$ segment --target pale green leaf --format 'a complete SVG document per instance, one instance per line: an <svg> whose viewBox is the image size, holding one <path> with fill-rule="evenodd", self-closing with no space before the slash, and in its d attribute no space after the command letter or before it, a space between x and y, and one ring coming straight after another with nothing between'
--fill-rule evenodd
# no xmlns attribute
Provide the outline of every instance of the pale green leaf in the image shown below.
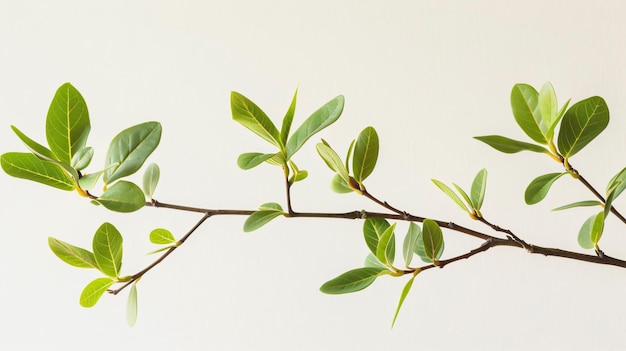
<svg viewBox="0 0 626 351"><path fill-rule="evenodd" d="M135 325L138 314L137 294L136 281L131 287L128 298L127 303L127 308L126 312L127 322L131 327Z"/></svg>
<svg viewBox="0 0 626 351"><path fill-rule="evenodd" d="M396 226L396 222L389 227L385 231L380 238L376 250L376 258L382 263L391 266L394 260L394 256L392 255L390 247L389 247L393 242L395 246L395 238L394 231ZM395 255L395 248L394 253Z"/></svg>
<svg viewBox="0 0 626 351"><path fill-rule="evenodd" d="M354 176L357 182L361 183L371 174L375 167L377 161L379 150L379 139L374 127L367 127L360 133L354 146L353 165L353 170Z"/></svg>
<svg viewBox="0 0 626 351"><path fill-rule="evenodd" d="M298 90L297 88L294 94L290 105L283 119L282 126L280 134L281 138L281 144L286 146L288 138L293 119L295 114L296 104Z"/></svg>
<svg viewBox="0 0 626 351"><path fill-rule="evenodd" d="M139 170L149 156L156 148L160 141L162 130L161 124L157 122L147 122L133 126L124 130L114 137L110 145L106 156L105 165L106 170L104 176L104 182L109 185L116 180L133 174ZM110 166L117 163L116 167L109 168Z"/></svg>
<svg viewBox="0 0 626 351"><path fill-rule="evenodd" d="M584 201L576 202L562 206L556 208L551 211L557 211L578 207L599 206L603 206L602 202L594 200L586 200L588 201Z"/></svg>
<svg viewBox="0 0 626 351"><path fill-rule="evenodd" d="M407 282L404 287L401 294L396 311L395 312L392 323L392 329L394 325L400 310L406 297L410 291L412 287L415 277L416 276L412 276Z"/></svg>
<svg viewBox="0 0 626 351"><path fill-rule="evenodd" d="M95 306L98 301L101 297L114 282L114 280L110 278L97 278L88 284L83 290L80 297L80 305L84 307L89 308Z"/></svg>
<svg viewBox="0 0 626 351"><path fill-rule="evenodd" d="M79 171L84 169L89 166L94 154L94 149L91 147L86 147L79 150L73 156L71 162L71 167Z"/></svg>
<svg viewBox="0 0 626 351"><path fill-rule="evenodd" d="M350 193L354 191L355 190L350 187L349 187L345 180L338 174L335 174L332 179L331 184L331 188L334 192L341 193Z"/></svg>
<svg viewBox="0 0 626 351"><path fill-rule="evenodd" d="M567 159L574 155L578 152L602 132L607 126L609 122L609 113L608 106L602 97L595 96L576 103L570 108L566 112L561 122L560 131L558 137L558 148L561 154Z"/></svg>
<svg viewBox="0 0 626 351"><path fill-rule="evenodd" d="M351 270L325 283L320 287L320 291L327 294L339 294L350 293L362 290L371 285L377 277L388 272L390 272L384 268L364 267Z"/></svg>
<svg viewBox="0 0 626 351"><path fill-rule="evenodd" d="M251 232L263 226L275 218L284 214L282 211L274 210L261 210L253 213L247 218L244 224L243 228L244 232Z"/></svg>
<svg viewBox="0 0 626 351"><path fill-rule="evenodd" d="M56 159L65 164L70 164L73 156L77 151L84 148L90 131L90 124L89 115L86 103L79 91L69 83L65 83L57 90L49 108L46 121L46 137L51 151L56 155Z"/></svg>
<svg viewBox="0 0 626 351"><path fill-rule="evenodd" d="M364 262L364 266L366 267L381 268L386 270L390 269L387 266L382 264L372 253L368 253Z"/></svg>
<svg viewBox="0 0 626 351"><path fill-rule="evenodd" d="M90 190L94 188L97 183L100 177L104 172L104 170L101 171L84 175L79 179L79 185L82 189L86 190Z"/></svg>
<svg viewBox="0 0 626 351"><path fill-rule="evenodd" d="M551 140L553 136L554 125L558 117L558 104L556 94L552 85L550 82L546 82L541 89L538 96L538 103L541 119L540 128L547 140Z"/></svg>
<svg viewBox="0 0 626 351"><path fill-rule="evenodd" d="M444 240L443 235L441 229L438 224L434 221L430 219L425 219L423 223L422 234L424 249L426 256L430 259L434 261L438 260L442 253L442 249L444 244Z"/></svg>
<svg viewBox="0 0 626 351"><path fill-rule="evenodd" d="M111 223L105 222L98 229L94 235L93 242L93 252L98 266L101 272L110 277L115 278L119 277L122 263L123 247L123 238L119 232Z"/></svg>
<svg viewBox="0 0 626 351"><path fill-rule="evenodd" d="M266 154L260 153L253 152L249 153L244 153L239 156L237 160L237 164L241 169L246 170L253 168L275 156L277 154Z"/></svg>
<svg viewBox="0 0 626 351"><path fill-rule="evenodd" d="M73 266L81 268L94 268L99 269L93 253L89 251L54 238L48 237L48 243L50 248L56 256L66 263Z"/></svg>
<svg viewBox="0 0 626 351"><path fill-rule="evenodd" d="M316 148L318 153L322 158L330 169L339 174L344 181L349 185L350 179L349 181L350 175L349 177L348 171L342 161L334 150L324 143L317 143Z"/></svg>
<svg viewBox="0 0 626 351"><path fill-rule="evenodd" d="M562 173L552 173L543 175L538 177L531 181L527 188L525 192L525 202L529 205L535 204L539 202L544 199L551 187L554 182L559 178L568 173L566 172Z"/></svg>
<svg viewBox="0 0 626 351"><path fill-rule="evenodd" d="M244 96L236 92L231 92L231 106L232 118L268 142L277 147L281 147L279 131L262 109L260 108L253 102Z"/></svg>
<svg viewBox="0 0 626 351"><path fill-rule="evenodd" d="M485 194L486 188L487 174L487 170L483 168L478 172L473 181L471 188L470 194L472 202L476 210L480 210L482 206Z"/></svg>
<svg viewBox="0 0 626 351"><path fill-rule="evenodd" d="M455 183L452 183L453 185L461 196L465 201L466 204L471 208L475 208L475 206L470 198L464 190L459 186Z"/></svg>
<svg viewBox="0 0 626 351"><path fill-rule="evenodd" d="M408 230L403 243L403 254L405 261L406 267L409 267L412 261L413 256L416 251L417 247L421 234L421 229L418 225L413 222L410 222Z"/></svg>
<svg viewBox="0 0 626 351"><path fill-rule="evenodd" d="M586 220L580 228L578 238L578 242L581 247L585 249L594 249L596 244L600 239L602 234L604 221L604 212L600 212L594 215L593 215Z"/></svg>
<svg viewBox="0 0 626 351"><path fill-rule="evenodd" d="M376 256L377 252L378 243L383 234L390 226L389 222L385 219L381 218L368 218L364 220L363 228L364 238L366 243L372 254ZM395 253L395 247L394 249L394 255Z"/></svg>
<svg viewBox="0 0 626 351"><path fill-rule="evenodd" d="M259 206L259 210L265 210L283 212L283 210L280 204L272 202L268 202L270 203L265 203Z"/></svg>
<svg viewBox="0 0 626 351"><path fill-rule="evenodd" d="M533 140L541 144L547 144L548 142L541 128L541 123L542 117L538 105L538 98L539 94L532 86L525 84L516 84L512 89L510 98L514 117L516 121L523 131Z"/></svg>
<svg viewBox="0 0 626 351"><path fill-rule="evenodd" d="M478 136L474 138L487 144L493 148L504 153L508 153L510 154L519 152L524 151L529 151L541 153L550 153L547 149L539 145L524 142L511 139L506 137L495 135L489 135L487 136Z"/></svg>
<svg viewBox="0 0 626 351"><path fill-rule="evenodd" d="M470 213L469 209L467 207L454 191L448 187L448 186L441 182L435 179L431 179L432 182L449 197L464 211L468 213Z"/></svg>
<svg viewBox="0 0 626 351"><path fill-rule="evenodd" d="M130 212L137 211L146 205L145 196L142 190L136 184L126 181L118 181L106 190L96 201L108 209L117 212Z"/></svg>
<svg viewBox="0 0 626 351"><path fill-rule="evenodd" d="M150 241L155 244L171 244L176 242L176 240L173 235L169 230L162 228L158 228L153 230L150 232Z"/></svg>
<svg viewBox="0 0 626 351"><path fill-rule="evenodd" d="M42 160L31 153L25 153L9 152L0 156L0 164L2 168L8 175L37 182L63 190L69 191L75 189L74 181L58 164Z"/></svg>
<svg viewBox="0 0 626 351"><path fill-rule="evenodd" d="M144 193L147 198L152 199L160 178L160 169L156 163L149 164L144 173L142 183Z"/></svg>

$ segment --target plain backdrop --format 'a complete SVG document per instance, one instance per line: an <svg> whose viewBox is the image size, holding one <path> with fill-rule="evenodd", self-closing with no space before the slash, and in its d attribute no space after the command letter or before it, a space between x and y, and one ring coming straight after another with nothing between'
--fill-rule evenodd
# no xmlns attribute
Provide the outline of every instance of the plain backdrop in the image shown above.
<svg viewBox="0 0 626 351"><path fill-rule="evenodd" d="M609 105L612 119L606 131L571 161L602 192L610 178L624 166L626 94L626 3L619 1L142 1L3 1L0 11L0 152L26 150L9 128L12 123L38 141L45 142L45 118L50 101L59 85L69 81L83 93L89 108L92 130L88 144L97 150L90 171L99 170L111 138L124 128L151 119L163 123L162 143L150 159L161 166L161 182L154 197L164 202L224 209L254 209L263 202L285 202L280 169L268 165L244 172L235 165L240 152L271 152L269 145L230 119L229 94L233 89L253 99L279 124L297 87L299 96L294 126L339 93L347 99L342 118L304 147L294 160L311 175L293 188L294 208L301 211L383 210L362 197L336 194L329 190L331 174L314 150L321 136L344 155L350 141L366 126L375 126L381 141L379 164L366 184L371 193L412 214L455 222L491 233L488 228L472 221L429 181L433 178L468 187L479 168L488 168L489 178L483 215L534 244L578 251L577 228L596 210L582 209L553 213L549 209L574 201L590 199L592 195L572 178L561 178L543 203L527 207L522 200L525 187L535 176L562 170L559 164L540 154L504 155L471 138L478 135L499 134L527 141L512 117L508 95L514 83L525 82L539 88L546 80L554 84L560 103L601 95ZM127 291L116 297L105 295L96 307L84 310L77 302L83 286L98 276L94 271L75 269L58 260L47 247L48 235L88 248L94 231L105 220L115 224L125 237L124 273L132 274L151 262L148 234L152 228L167 227L179 238L198 220L199 215L149 207L133 214L116 214L94 206L79 196L0 174L0 350L403 350L546 350L625 349L625 270L529 254L519 249L497 248L440 270L430 270L418 276L393 329L390 324L405 278L381 278L365 291L344 296L327 296L317 290L323 282L349 269L361 266L367 251L359 221L278 219L254 233L242 233L243 217L217 217L208 221L182 248L143 278L139 285L139 317L133 329L124 322ZM607 254L626 259L625 227L611 216L601 244ZM476 248L481 242L446 231L446 258ZM402 240L407 224L398 223L398 240Z"/></svg>

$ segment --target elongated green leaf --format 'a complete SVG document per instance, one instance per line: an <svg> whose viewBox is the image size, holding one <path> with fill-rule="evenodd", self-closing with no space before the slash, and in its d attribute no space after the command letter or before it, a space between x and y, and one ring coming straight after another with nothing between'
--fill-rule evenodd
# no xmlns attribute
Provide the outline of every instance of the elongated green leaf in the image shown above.
<svg viewBox="0 0 626 351"><path fill-rule="evenodd" d="M597 243L600 239L602 234L604 222L604 212L600 212L588 218L583 224L579 232L578 238L578 242L581 247L585 249L593 249Z"/></svg>
<svg viewBox="0 0 626 351"><path fill-rule="evenodd" d="M364 266L366 267L381 268L385 270L386 270L390 269L387 266L382 264L372 253L368 253L364 262Z"/></svg>
<svg viewBox="0 0 626 351"><path fill-rule="evenodd" d="M532 86L525 84L516 84L511 91L511 104L514 116L516 121L523 131L533 140L541 144L547 144L548 141L542 131L541 128L542 119L538 105L538 98L539 94Z"/></svg>
<svg viewBox="0 0 626 351"><path fill-rule="evenodd" d="M489 135L487 136L478 136L474 138L487 144L493 148L504 153L510 153L508 154L516 153L522 151L529 151L541 153L550 153L547 149L543 147L538 145L515 140L506 137L495 135Z"/></svg>
<svg viewBox="0 0 626 351"><path fill-rule="evenodd" d="M75 188L74 182L70 176L57 164L41 160L41 159L31 153L23 153L11 152L0 155L0 164L2 168L8 175L37 182L63 190L69 191Z"/></svg>
<svg viewBox="0 0 626 351"><path fill-rule="evenodd" d="M599 201L593 200L589 200L587 201L582 201L573 203L558 207L552 210L553 211L558 211L577 207L598 206L602 206L603 204Z"/></svg>
<svg viewBox="0 0 626 351"><path fill-rule="evenodd" d="M296 89L290 105L288 110L285 115L283 119L281 131L280 135L281 137L281 141L282 145L286 145L288 138L293 119L295 114L296 104L298 89Z"/></svg>
<svg viewBox="0 0 626 351"><path fill-rule="evenodd" d="M554 130L553 125L557 121L558 113L558 104L556 94L552 85L550 82L546 82L541 89L538 96L538 105L541 117L540 126L542 133L546 138L548 140L552 139Z"/></svg>
<svg viewBox="0 0 626 351"><path fill-rule="evenodd" d="M286 156L288 160L301 148L308 139L323 129L335 122L340 116L343 110L344 104L344 97L339 95L324 105L307 118L303 123L293 134L289 139L286 146Z"/></svg>
<svg viewBox="0 0 626 351"><path fill-rule="evenodd" d="M337 175L336 173L331 182L331 188L334 192L341 193L350 193L354 191L352 188L350 188L343 178L338 174Z"/></svg>
<svg viewBox="0 0 626 351"><path fill-rule="evenodd" d="M142 190L136 184L126 181L118 181L105 191L96 201L108 209L117 212L133 212L138 210L145 206L145 196Z"/></svg>
<svg viewBox="0 0 626 351"><path fill-rule="evenodd" d="M390 266L393 264L394 258L391 254L390 246L393 241L395 244L395 238L394 231L397 223L395 223L385 230L379 240L376 250L376 258L382 263ZM395 253L395 247L394 249L394 255Z"/></svg>
<svg viewBox="0 0 626 351"><path fill-rule="evenodd" d="M259 210L266 210L283 212L283 210L280 204L273 202L267 202L269 203L265 203L259 206Z"/></svg>
<svg viewBox="0 0 626 351"><path fill-rule="evenodd" d="M61 162L69 165L75 152L85 147L86 142L90 131L90 122L87 106L82 96L77 89L73 87L70 83L65 83L57 90L49 108L46 121L46 138L52 152L56 155L56 159Z"/></svg>
<svg viewBox="0 0 626 351"><path fill-rule="evenodd" d="M371 285L377 277L388 272L389 271L384 268L365 267L351 270L325 283L320 287L320 291L327 294L339 294L350 293L362 290Z"/></svg>
<svg viewBox="0 0 626 351"><path fill-rule="evenodd" d="M89 251L54 238L48 237L48 243L50 248L56 256L66 263L73 266L81 268L94 268L99 269L93 253Z"/></svg>
<svg viewBox="0 0 626 351"><path fill-rule="evenodd" d="M609 182L607 186L607 195L604 207L604 218L608 217L612 206L613 201L626 189L626 168L624 168L613 177Z"/></svg>
<svg viewBox="0 0 626 351"><path fill-rule="evenodd" d="M94 235L93 242L93 252L98 266L101 272L110 277L115 278L119 277L122 263L123 247L122 248L123 238L119 232L111 223L105 222L98 229Z"/></svg>
<svg viewBox="0 0 626 351"><path fill-rule="evenodd" d="M261 227L280 215L283 215L283 212L278 210L271 210L263 210L257 211L251 214L246 220L243 228L244 232L251 232Z"/></svg>
<svg viewBox="0 0 626 351"><path fill-rule="evenodd" d="M148 199L152 199L160 178L160 170L157 164L152 163L147 167L143 176L143 180L142 184L144 193Z"/></svg>
<svg viewBox="0 0 626 351"><path fill-rule="evenodd" d="M607 185L606 192L607 194L611 192L611 191L619 186L619 187L623 187L626 182L626 168L624 168L621 170L614 176L612 178L608 183Z"/></svg>
<svg viewBox="0 0 626 351"><path fill-rule="evenodd" d="M483 168L478 172L473 181L471 188L471 192L470 192L472 203L478 211L482 206L486 190L487 170Z"/></svg>
<svg viewBox="0 0 626 351"><path fill-rule="evenodd" d="M277 147L281 147L279 132L274 124L260 107L244 96L236 92L231 92L231 106L232 118L265 140Z"/></svg>
<svg viewBox="0 0 626 351"><path fill-rule="evenodd" d="M244 153L239 156L237 162L238 165L241 169L246 170L253 168L275 156L275 154L266 154L253 152L251 153Z"/></svg>
<svg viewBox="0 0 626 351"><path fill-rule="evenodd" d="M449 197L463 210L468 213L470 213L469 209L467 207L454 191L448 187L448 186L441 182L435 179L431 179L432 182Z"/></svg>
<svg viewBox="0 0 626 351"><path fill-rule="evenodd" d="M406 267L409 267L412 261L413 256L416 251L417 247L421 234L421 229L418 225L413 222L410 222L408 230L403 243L403 254L405 261Z"/></svg>
<svg viewBox="0 0 626 351"><path fill-rule="evenodd" d="M71 162L71 167L79 171L85 169L90 163L94 155L94 151L92 147L86 147L77 151L73 156Z"/></svg>
<svg viewBox="0 0 626 351"><path fill-rule="evenodd" d="M400 310L406 297L410 291L412 287L415 277L416 276L412 276L407 282L404 287L401 294L396 311L395 312L392 323L392 329L394 325Z"/></svg>
<svg viewBox="0 0 626 351"><path fill-rule="evenodd" d="M551 187L554 182L559 178L568 172L563 173L552 173L543 175L536 178L529 184L525 192L525 202L529 205L535 204L539 202L544 199Z"/></svg>
<svg viewBox="0 0 626 351"><path fill-rule="evenodd" d="M595 96L576 103L567 110L562 120L558 138L558 148L561 154L566 158L572 157L602 132L607 126L609 122L609 110L603 98Z"/></svg>
<svg viewBox="0 0 626 351"><path fill-rule="evenodd" d="M160 141L162 130L161 124L157 122L146 122L141 124L133 126L124 130L114 137L109 147L106 157L105 164L106 170L104 174L104 180L106 184L111 184L116 180L134 173L138 171L152 152L156 149ZM110 168L108 167L118 162L116 167Z"/></svg>
<svg viewBox="0 0 626 351"><path fill-rule="evenodd" d="M326 144L322 143L317 143L316 148L318 153L322 158L330 169L339 174L344 181L348 184L350 183L348 171L335 151Z"/></svg>
<svg viewBox="0 0 626 351"><path fill-rule="evenodd" d="M131 287L128 298L127 305L127 312L126 316L127 318L127 322L130 327L135 325L138 314L137 292L136 283L134 283Z"/></svg>
<svg viewBox="0 0 626 351"><path fill-rule="evenodd" d="M354 148L353 165L353 171L355 179L360 183L361 183L371 174L375 167L377 161L379 149L379 139L374 127L367 127L359 134Z"/></svg>
<svg viewBox="0 0 626 351"><path fill-rule="evenodd" d="M84 307L89 308L95 306L101 297L114 282L114 280L110 278L97 278L88 284L83 290L80 297L80 305Z"/></svg>
<svg viewBox="0 0 626 351"><path fill-rule="evenodd" d="M47 161L53 160L57 160L56 156L51 150L35 141L27 136L23 133L16 127L12 125L11 128L14 132L27 147L33 153L40 158Z"/></svg>
<svg viewBox="0 0 626 351"><path fill-rule="evenodd" d="M161 228L153 229L150 233L150 241L155 244L171 244L176 242L176 240L173 235L169 230Z"/></svg>
<svg viewBox="0 0 626 351"><path fill-rule="evenodd" d="M434 221L430 219L425 219L423 223L422 235L424 246L425 253L427 257L434 261L438 260L442 253L442 249L444 241L443 236L441 229L438 224Z"/></svg>
<svg viewBox="0 0 626 351"><path fill-rule="evenodd" d="M459 186L455 183L452 183L455 188L465 201L465 202L470 208L474 208L475 206L470 198L464 190Z"/></svg>
<svg viewBox="0 0 626 351"><path fill-rule="evenodd" d="M373 255L376 256L377 252L377 248L379 243L380 238L383 234L390 226L389 222L382 218L368 218L364 221L363 228L364 238L367 245ZM394 249L394 255L395 253L395 247Z"/></svg>

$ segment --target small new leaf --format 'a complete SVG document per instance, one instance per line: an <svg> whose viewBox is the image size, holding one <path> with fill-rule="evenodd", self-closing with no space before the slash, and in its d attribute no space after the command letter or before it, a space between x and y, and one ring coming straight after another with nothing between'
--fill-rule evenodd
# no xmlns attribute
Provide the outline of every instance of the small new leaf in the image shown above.
<svg viewBox="0 0 626 351"><path fill-rule="evenodd" d="M94 307L100 298L115 281L111 278L97 278L88 284L83 290L80 297L80 305L86 308Z"/></svg>
<svg viewBox="0 0 626 351"><path fill-rule="evenodd" d="M588 218L583 224L579 232L578 238L578 242L581 247L585 249L594 249L597 243L600 239L603 231L604 217L604 212L599 212L599 213Z"/></svg>
<svg viewBox="0 0 626 351"><path fill-rule="evenodd" d="M390 246L393 245L395 246L395 239L394 231L396 226L396 222L394 224L387 228L383 233L379 240L376 250L376 258L382 263L389 266L393 265L394 258L393 254L395 254L395 248L392 250Z"/></svg>
<svg viewBox="0 0 626 351"><path fill-rule="evenodd" d="M407 282L404 287L401 294L396 311L395 312L392 322L392 329L394 325L400 310L406 297L410 291L412 287L415 277L416 276L412 276Z"/></svg>
<svg viewBox="0 0 626 351"><path fill-rule="evenodd" d="M432 182L449 197L458 205L461 209L469 214L470 212L466 205L463 202L453 190L443 183L435 179L431 179Z"/></svg>
<svg viewBox="0 0 626 351"><path fill-rule="evenodd" d="M408 230L403 243L403 254L405 261L406 267L409 267L418 244L418 240L420 239L421 235L421 229L418 225L413 222L410 222Z"/></svg>
<svg viewBox="0 0 626 351"><path fill-rule="evenodd" d="M150 233L150 241L155 244L165 245L166 244L172 244L176 242L176 240L173 235L169 230L161 228L153 229Z"/></svg>
<svg viewBox="0 0 626 351"><path fill-rule="evenodd" d="M116 278L119 277L122 263L123 247L122 248L123 240L121 235L119 232L112 224L105 222L99 227L94 236L93 241L93 251L98 267L102 273L112 278Z"/></svg>
<svg viewBox="0 0 626 351"><path fill-rule="evenodd" d="M148 199L152 199L160 178L160 170L157 164L151 163L146 169L144 174L142 183L143 189L145 195Z"/></svg>
<svg viewBox="0 0 626 351"><path fill-rule="evenodd" d="M94 153L94 149L91 147L86 147L77 151L73 156L71 162L71 166L78 171L85 169L90 163L93 157Z"/></svg>
<svg viewBox="0 0 626 351"><path fill-rule="evenodd" d="M529 184L525 192L525 202L529 205L535 204L539 202L544 199L551 187L554 182L559 178L568 172L563 173L552 173L543 175L536 178Z"/></svg>
<svg viewBox="0 0 626 351"><path fill-rule="evenodd" d="M386 268L364 267L351 270L325 283L320 287L320 291L327 294L340 294L356 292L364 289L373 283L378 276L389 272Z"/></svg>
<svg viewBox="0 0 626 351"><path fill-rule="evenodd" d="M252 169L262 163L275 156L275 154L266 154L253 152L251 153L244 153L239 156L237 160L237 163L240 168L244 170Z"/></svg>
<svg viewBox="0 0 626 351"><path fill-rule="evenodd" d="M476 210L480 210L482 206L485 194L486 189L487 173L487 169L481 169L477 174L474 179L472 184L471 189L470 195L472 203Z"/></svg>
<svg viewBox="0 0 626 351"><path fill-rule="evenodd" d="M297 96L298 94L298 89L295 90L291 103L283 119L282 126L280 134L281 140L282 145L286 145L288 138L293 119L295 114Z"/></svg>
<svg viewBox="0 0 626 351"><path fill-rule="evenodd" d="M375 167L377 161L379 150L379 139L374 127L367 127L360 133L354 146L353 165L353 170L354 176L357 182L361 183L371 174Z"/></svg>
<svg viewBox="0 0 626 351"><path fill-rule="evenodd" d="M434 221L430 219L425 219L423 223L422 236L424 250L427 257L435 263L441 256L444 243L443 235L441 229L438 224Z"/></svg>
<svg viewBox="0 0 626 351"><path fill-rule="evenodd" d="M136 281L131 287L128 298L126 314L127 320L128 325L132 327L135 325L138 314L137 294Z"/></svg>

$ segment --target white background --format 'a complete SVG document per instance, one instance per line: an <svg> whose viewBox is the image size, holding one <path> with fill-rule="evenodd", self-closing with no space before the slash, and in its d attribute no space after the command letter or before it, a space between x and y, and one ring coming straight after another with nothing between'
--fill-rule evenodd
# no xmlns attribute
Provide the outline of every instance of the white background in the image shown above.
<svg viewBox="0 0 626 351"><path fill-rule="evenodd" d="M8 128L11 123L38 141L45 142L45 115L56 88L68 80L81 91L89 106L92 128L89 144L97 150L91 171L102 164L110 139L123 128L153 119L164 124L163 139L152 160L161 166L162 180L155 197L164 202L227 209L252 209L267 201L285 202L280 169L267 166L244 172L235 166L241 152L271 151L267 144L230 119L229 94L234 89L253 99L279 124L296 87L300 90L295 125L335 95L345 94L346 106L340 121L320 134L342 154L364 126L375 126L382 142L378 168L366 183L371 193L412 214L454 222L492 233L471 220L430 183L431 177L468 187L479 168L490 170L484 216L534 244L578 250L576 238L579 225L596 210L580 209L550 214L550 208L592 196L572 178L560 179L543 203L530 207L523 204L523 191L530 180L539 175L562 170L557 162L538 154L503 155L471 138L476 135L499 134L527 141L510 112L509 93L514 83L526 82L539 88L546 80L554 83L560 103L600 94L608 102L611 114L610 128L571 161L602 192L609 178L624 166L626 27L624 2L556 1L174 1L1 1L0 11L0 152L26 150ZM138 286L140 313L136 327L130 329L125 322L126 293L104 297L93 310L80 307L77 299L84 285L98 275L65 265L47 249L48 235L88 248L94 231L104 220L114 223L125 236L125 273L132 274L151 262L148 232L162 226L181 236L200 216L149 207L133 214L115 214L90 205L78 196L0 174L0 349L5 350L194 350L325 350L354 349L529 350L623 349L626 345L625 270L529 254L521 250L500 247L440 270L429 270L418 277L393 330L389 327L405 278L382 277L363 293L331 297L317 291L322 282L361 264L367 252L359 221L278 219L255 233L242 233L243 217L212 218L182 248L146 276ZM314 151L315 138L295 157L300 167L310 171L310 178L294 187L294 208L303 211L382 210L359 196L333 194L327 186L332 175ZM602 244L607 254L626 259L624 226L610 217ZM446 258L477 247L481 242L446 231ZM399 223L399 237L406 229L406 223Z"/></svg>

